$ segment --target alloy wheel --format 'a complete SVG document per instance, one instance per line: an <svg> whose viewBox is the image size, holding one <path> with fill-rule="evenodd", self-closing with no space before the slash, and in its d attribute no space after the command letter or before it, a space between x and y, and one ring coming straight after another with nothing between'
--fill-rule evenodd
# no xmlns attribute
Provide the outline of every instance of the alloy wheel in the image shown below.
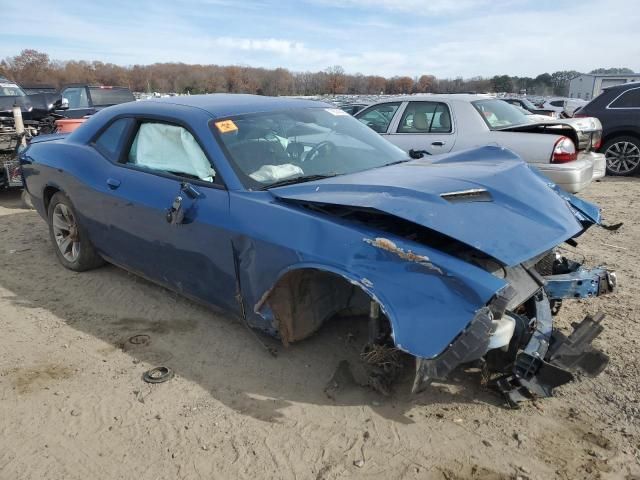
<svg viewBox="0 0 640 480"><path fill-rule="evenodd" d="M614 173L623 174L628 173L637 168L640 161L640 149L633 143L626 141L621 141L611 145L605 152L605 156L607 164L607 169Z"/></svg>
<svg viewBox="0 0 640 480"><path fill-rule="evenodd" d="M52 225L54 236L57 246L61 253L67 261L72 262L76 261L80 253L80 245L77 222L71 210L66 205L59 203L54 208L52 219Z"/></svg>

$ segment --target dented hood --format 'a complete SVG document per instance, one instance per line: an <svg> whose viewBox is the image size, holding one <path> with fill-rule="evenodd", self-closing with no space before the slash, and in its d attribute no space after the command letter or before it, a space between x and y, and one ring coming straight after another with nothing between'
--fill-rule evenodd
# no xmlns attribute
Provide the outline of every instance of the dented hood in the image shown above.
<svg viewBox="0 0 640 480"><path fill-rule="evenodd" d="M515 265L546 251L581 232L583 228L568 204L571 200L557 194L540 175L535 173L513 153L498 147L489 146L430 159L422 159L327 179L270 189L272 194L283 200L306 203L339 205L377 210L426 227L478 249L507 265Z"/></svg>

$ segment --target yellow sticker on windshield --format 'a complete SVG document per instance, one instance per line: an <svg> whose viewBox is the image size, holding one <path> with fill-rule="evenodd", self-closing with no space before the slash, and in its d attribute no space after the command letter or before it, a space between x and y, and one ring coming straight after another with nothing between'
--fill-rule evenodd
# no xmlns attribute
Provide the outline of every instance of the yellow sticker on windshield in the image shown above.
<svg viewBox="0 0 640 480"><path fill-rule="evenodd" d="M231 120L223 120L225 121L221 121L215 122L215 124L218 129L220 133L225 133L234 132L238 130L238 128L236 124Z"/></svg>

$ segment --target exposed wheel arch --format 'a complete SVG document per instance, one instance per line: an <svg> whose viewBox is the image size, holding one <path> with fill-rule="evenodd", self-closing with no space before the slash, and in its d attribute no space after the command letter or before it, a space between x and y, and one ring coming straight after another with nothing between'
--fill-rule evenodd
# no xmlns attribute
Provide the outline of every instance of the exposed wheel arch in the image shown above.
<svg viewBox="0 0 640 480"><path fill-rule="evenodd" d="M336 314L345 311L355 314L367 314L372 299L378 303L392 333L393 329L392 322L387 316L385 307L371 291L366 279L356 280L345 273L329 268L308 265L290 268L281 274L277 280L256 305L254 311L262 315L267 308L273 314L274 326L278 331L284 345L305 339L320 329L325 322Z"/></svg>
<svg viewBox="0 0 640 480"><path fill-rule="evenodd" d="M633 137L640 140L640 131L630 130L618 130L607 133L607 135L602 138L602 147L599 149L602 154L604 151L604 145L614 138L619 137Z"/></svg>

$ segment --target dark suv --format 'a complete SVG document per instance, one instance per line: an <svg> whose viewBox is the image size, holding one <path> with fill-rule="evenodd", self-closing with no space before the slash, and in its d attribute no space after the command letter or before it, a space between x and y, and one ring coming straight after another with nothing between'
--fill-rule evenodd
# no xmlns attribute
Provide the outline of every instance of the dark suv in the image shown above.
<svg viewBox="0 0 640 480"><path fill-rule="evenodd" d="M602 93L575 113L574 117L596 117L601 121L603 128L603 143L600 151L605 154L607 172L612 175L631 175L640 172L640 83L628 83L605 88Z"/></svg>

